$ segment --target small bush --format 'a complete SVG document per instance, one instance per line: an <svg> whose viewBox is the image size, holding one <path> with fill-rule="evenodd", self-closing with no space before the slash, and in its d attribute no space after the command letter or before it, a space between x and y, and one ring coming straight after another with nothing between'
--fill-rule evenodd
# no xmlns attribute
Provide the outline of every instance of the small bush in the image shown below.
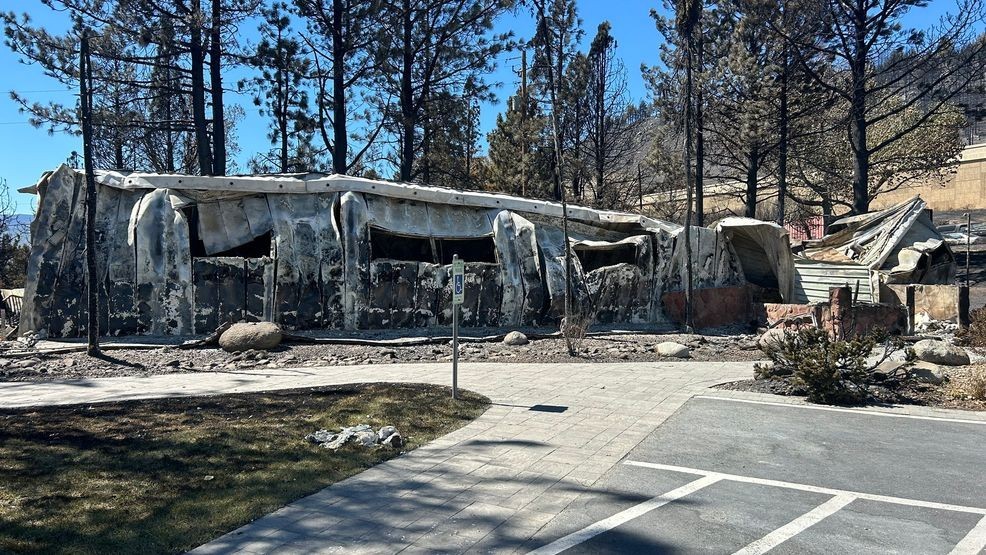
<svg viewBox="0 0 986 555"><path fill-rule="evenodd" d="M808 401L829 404L860 404L869 397L867 387L874 366L868 365L866 359L875 347L882 344L885 350L881 362L899 346L899 341L880 331L849 340L833 340L826 331L813 328L809 328L786 334L783 340L765 348L765 352L773 364L769 367L759 366L755 371L756 379L775 378L785 378L806 389Z"/></svg>
<svg viewBox="0 0 986 555"><path fill-rule="evenodd" d="M986 348L986 307L976 309L970 312L970 324L967 328L959 330L956 336L956 343L964 346L971 347Z"/></svg>
<svg viewBox="0 0 986 555"><path fill-rule="evenodd" d="M572 313L568 318L563 318L561 323L560 330L565 339L570 354L574 356L582 351L582 347L587 336L589 328L593 321L592 317L576 313Z"/></svg>

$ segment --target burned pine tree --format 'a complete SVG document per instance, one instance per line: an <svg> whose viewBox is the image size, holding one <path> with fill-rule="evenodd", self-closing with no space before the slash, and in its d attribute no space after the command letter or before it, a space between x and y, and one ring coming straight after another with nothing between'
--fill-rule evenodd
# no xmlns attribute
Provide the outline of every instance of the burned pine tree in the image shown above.
<svg viewBox="0 0 986 555"><path fill-rule="evenodd" d="M33 24L28 14L2 13L7 45L25 62L39 65L46 73L71 88L78 80L76 57L82 21L92 32L94 95L94 156L99 160L125 149L132 151L114 161L124 161L123 167L167 171L169 166L188 167L182 160L166 159L152 146L164 142L175 144L174 133L188 134L187 143L194 152L192 168L202 175L225 174L227 161L227 120L223 99L222 69L236 60L234 25L255 12L260 0L241 1L223 0L185 0L117 2L86 0L54 0L49 7L69 14L74 27L63 34L56 34ZM35 125L61 131L78 129L79 119L73 108L60 105L38 103L20 95L14 95ZM187 98L187 112L174 112L176 96ZM145 135L158 135L146 141L140 138ZM112 106L127 108L115 112ZM103 145L103 136L111 140Z"/></svg>
<svg viewBox="0 0 986 555"><path fill-rule="evenodd" d="M383 98L379 107L388 129L396 139L396 151L394 155L400 181L408 182L418 180L427 169L427 161L418 163L427 144L424 136L429 105L437 95L444 91L458 97L467 92L479 99L487 99L490 90L483 78L492 68L497 56L507 45L509 34L492 34L494 18L506 11L513 3L499 0L383 0L380 5L380 27L377 39L376 61L388 98Z"/></svg>
<svg viewBox="0 0 986 555"><path fill-rule="evenodd" d="M312 78L315 83L315 120L326 152L331 159L333 173L350 174L362 164L363 157L374 144L383 128L384 120L370 123L362 104L380 106L387 105L387 98L380 98L372 92L379 89L383 78L378 70L377 35L382 15L382 4L373 0L293 0L296 10L306 23L308 32L299 37L311 52ZM365 142L357 152L350 144L350 136L360 136Z"/></svg>
<svg viewBox="0 0 986 555"><path fill-rule="evenodd" d="M270 152L257 154L250 162L251 169L258 173L282 173L310 171L316 169L316 154L313 144L316 120L310 110L308 88L313 75L309 55L301 41L293 35L286 4L276 4L262 10L263 22L260 28L262 38L253 55L248 58L248 65L260 74L240 81L237 87L242 91L250 91L260 115L269 118L268 137L274 149Z"/></svg>

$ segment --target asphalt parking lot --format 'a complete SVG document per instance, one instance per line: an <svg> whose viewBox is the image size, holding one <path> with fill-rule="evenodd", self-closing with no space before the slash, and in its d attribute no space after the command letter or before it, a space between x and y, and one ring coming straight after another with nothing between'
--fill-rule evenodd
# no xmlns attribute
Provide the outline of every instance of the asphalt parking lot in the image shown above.
<svg viewBox="0 0 986 555"><path fill-rule="evenodd" d="M986 537L986 423L924 418L894 418L866 412L816 410L703 397L692 399L630 453L626 459L540 532L530 545L536 554L613 553L846 553L978 554L984 552Z"/></svg>

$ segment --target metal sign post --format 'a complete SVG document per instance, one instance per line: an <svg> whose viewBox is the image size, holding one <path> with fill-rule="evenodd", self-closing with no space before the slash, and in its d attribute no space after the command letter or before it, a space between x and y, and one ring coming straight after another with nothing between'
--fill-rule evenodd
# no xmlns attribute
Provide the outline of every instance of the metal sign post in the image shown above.
<svg viewBox="0 0 986 555"><path fill-rule="evenodd" d="M970 273L971 239L972 228L971 227L971 212L965 214L967 219L966 237L966 265L965 269L966 287L970 287L971 281Z"/></svg>
<svg viewBox="0 0 986 555"><path fill-rule="evenodd" d="M453 256L452 269L452 291L453 335L452 374L452 399L458 399L457 386L458 346L459 311L464 299L464 261L460 259L457 254Z"/></svg>

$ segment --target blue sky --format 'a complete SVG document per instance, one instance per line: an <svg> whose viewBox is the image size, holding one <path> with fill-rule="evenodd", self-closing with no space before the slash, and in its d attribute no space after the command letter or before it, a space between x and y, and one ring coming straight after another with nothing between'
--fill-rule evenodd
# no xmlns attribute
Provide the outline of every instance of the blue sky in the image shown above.
<svg viewBox="0 0 986 555"><path fill-rule="evenodd" d="M38 101L50 100L71 103L74 91L64 90L53 80L44 76L38 67L20 64L16 56L0 44L0 179L5 179L20 213L33 213L33 196L17 194L14 189L33 183L44 170L53 168L65 160L72 150L82 150L79 138L62 135L49 136L45 130L31 127L7 93L12 89ZM642 62L651 65L657 62L660 37L649 15L651 8L663 9L661 0L579 0L578 5L585 32L584 43L589 44L600 21L608 20L612 25L612 33L618 41L618 54L626 65L631 95L636 101L647 95L639 69ZM497 113L503 110L506 99L516 88L518 80L515 71L519 63L519 53L508 53L499 60L491 81L499 83L497 103L482 106L481 119L484 134L493 127ZM247 116L240 128L241 168L252 153L267 149L266 122L261 118L245 96L229 92L226 102L243 105ZM35 0L0 0L0 11L29 12L35 22L59 28L64 26L64 16L53 12ZM498 31L512 30L519 37L530 38L534 23L526 12L502 19L498 24ZM907 23L915 25L931 20L955 5L952 0L937 0ZM231 85L236 79L227 76L226 83Z"/></svg>

